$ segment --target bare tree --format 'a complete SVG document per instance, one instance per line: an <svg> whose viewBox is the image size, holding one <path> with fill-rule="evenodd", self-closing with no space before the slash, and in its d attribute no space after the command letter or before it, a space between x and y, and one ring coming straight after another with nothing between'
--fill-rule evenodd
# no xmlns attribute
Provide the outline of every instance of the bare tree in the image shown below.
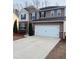
<svg viewBox="0 0 79 59"><path fill-rule="evenodd" d="M44 7L44 3L43 0L41 4L42 6L43 7Z"/></svg>
<svg viewBox="0 0 79 59"><path fill-rule="evenodd" d="M21 3L19 4L16 3L16 5L15 3L13 8L18 10L19 11L23 8L24 8L22 4Z"/></svg>
<svg viewBox="0 0 79 59"><path fill-rule="evenodd" d="M58 6L60 5L56 2L55 5Z"/></svg>
<svg viewBox="0 0 79 59"><path fill-rule="evenodd" d="M23 8L22 4L17 4L17 8L19 11Z"/></svg>
<svg viewBox="0 0 79 59"><path fill-rule="evenodd" d="M40 6L40 1L38 0L32 0L33 3L35 7L39 8Z"/></svg>
<svg viewBox="0 0 79 59"><path fill-rule="evenodd" d="M42 7L47 7L49 2L47 0L43 0L41 4Z"/></svg>
<svg viewBox="0 0 79 59"><path fill-rule="evenodd" d="M28 7L29 5L28 1L25 1L25 7Z"/></svg>
<svg viewBox="0 0 79 59"><path fill-rule="evenodd" d="M44 0L44 4L46 8L48 5L48 1L46 0Z"/></svg>
<svg viewBox="0 0 79 59"><path fill-rule="evenodd" d="M20 3L20 9L24 8L23 7L22 3L21 5Z"/></svg>
<svg viewBox="0 0 79 59"><path fill-rule="evenodd" d="M48 1L44 0L45 4L45 7L47 7L47 2Z"/></svg>
<svg viewBox="0 0 79 59"><path fill-rule="evenodd" d="M15 5L18 11L20 11L20 6L17 4Z"/></svg>

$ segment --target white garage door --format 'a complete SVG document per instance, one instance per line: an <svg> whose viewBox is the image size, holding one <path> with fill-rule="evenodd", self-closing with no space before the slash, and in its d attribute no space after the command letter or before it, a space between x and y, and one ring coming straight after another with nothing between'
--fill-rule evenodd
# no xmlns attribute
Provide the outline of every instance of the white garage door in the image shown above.
<svg viewBox="0 0 79 59"><path fill-rule="evenodd" d="M35 25L35 35L38 36L39 36L52 37L60 38L59 37L59 25Z"/></svg>

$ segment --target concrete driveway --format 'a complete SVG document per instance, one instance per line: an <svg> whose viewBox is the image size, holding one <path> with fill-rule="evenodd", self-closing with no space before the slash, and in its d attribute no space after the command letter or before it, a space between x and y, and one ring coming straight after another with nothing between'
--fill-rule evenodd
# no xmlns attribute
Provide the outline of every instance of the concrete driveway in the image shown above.
<svg viewBox="0 0 79 59"><path fill-rule="evenodd" d="M47 38L43 37L39 37L32 36L18 40L14 41L13 44L13 50L14 48L13 52L14 54L13 55L13 59L45 59L45 58L49 53L56 45L60 40L59 38L49 38L45 37Z"/></svg>

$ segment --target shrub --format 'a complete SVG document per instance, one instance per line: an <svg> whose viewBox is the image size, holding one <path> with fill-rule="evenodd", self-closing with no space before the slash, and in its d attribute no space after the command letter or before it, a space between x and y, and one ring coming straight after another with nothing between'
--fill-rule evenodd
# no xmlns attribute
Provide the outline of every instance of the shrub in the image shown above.
<svg viewBox="0 0 79 59"><path fill-rule="evenodd" d="M17 33L17 20L15 20L13 30L14 33Z"/></svg>

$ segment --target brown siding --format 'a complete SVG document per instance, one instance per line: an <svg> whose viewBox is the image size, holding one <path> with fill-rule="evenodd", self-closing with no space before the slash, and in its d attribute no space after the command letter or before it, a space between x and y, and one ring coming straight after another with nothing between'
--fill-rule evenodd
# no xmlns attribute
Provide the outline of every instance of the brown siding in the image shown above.
<svg viewBox="0 0 79 59"><path fill-rule="evenodd" d="M46 11L46 17L51 17L51 11Z"/></svg>
<svg viewBox="0 0 79 59"><path fill-rule="evenodd" d="M61 23L60 26L60 38L63 39L63 23Z"/></svg>
<svg viewBox="0 0 79 59"><path fill-rule="evenodd" d="M61 9L61 16L65 16L65 10L63 9Z"/></svg>

